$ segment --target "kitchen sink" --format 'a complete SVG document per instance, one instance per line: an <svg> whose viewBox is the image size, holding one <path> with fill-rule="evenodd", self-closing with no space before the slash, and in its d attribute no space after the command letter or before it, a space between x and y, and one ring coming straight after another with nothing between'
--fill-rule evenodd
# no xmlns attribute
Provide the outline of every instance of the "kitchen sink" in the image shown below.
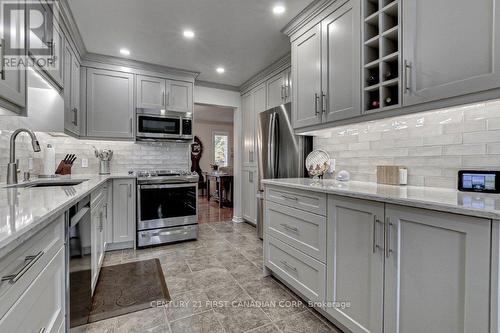
<svg viewBox="0 0 500 333"><path fill-rule="evenodd" d="M29 182L14 184L6 186L6 188L22 188L43 187L53 187L68 186L72 186L80 184L89 179L79 179L77 180L37 180Z"/></svg>

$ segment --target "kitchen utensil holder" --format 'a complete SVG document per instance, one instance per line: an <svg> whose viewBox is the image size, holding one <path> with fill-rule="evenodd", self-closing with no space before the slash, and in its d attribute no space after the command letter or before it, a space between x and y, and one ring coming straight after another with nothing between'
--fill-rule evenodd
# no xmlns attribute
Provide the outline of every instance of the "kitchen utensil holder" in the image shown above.
<svg viewBox="0 0 500 333"><path fill-rule="evenodd" d="M67 163L63 161L61 161L56 169L55 174L63 175L67 175L71 174L72 164Z"/></svg>

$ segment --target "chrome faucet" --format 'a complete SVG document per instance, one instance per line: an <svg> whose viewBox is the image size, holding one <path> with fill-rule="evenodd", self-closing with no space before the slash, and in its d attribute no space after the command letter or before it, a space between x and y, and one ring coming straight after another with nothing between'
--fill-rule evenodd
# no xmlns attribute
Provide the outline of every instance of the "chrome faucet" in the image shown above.
<svg viewBox="0 0 500 333"><path fill-rule="evenodd" d="M26 129L21 128L14 131L11 136L10 141L10 161L8 165L7 176L7 184L17 184L18 180L17 176L17 172L18 166L15 157L15 141L18 135L22 132L26 132L31 137L31 141L34 152L39 152L41 151L39 143L35 135L32 130Z"/></svg>

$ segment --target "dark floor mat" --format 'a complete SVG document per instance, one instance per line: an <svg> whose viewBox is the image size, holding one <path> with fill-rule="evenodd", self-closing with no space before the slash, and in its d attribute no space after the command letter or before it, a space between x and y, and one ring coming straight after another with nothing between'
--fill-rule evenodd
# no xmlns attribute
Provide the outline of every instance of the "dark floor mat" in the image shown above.
<svg viewBox="0 0 500 333"><path fill-rule="evenodd" d="M89 323L117 316L150 308L153 301L169 301L170 297L160 263L158 259L152 259L111 266L102 267L99 278L93 298L92 307L89 318Z"/></svg>

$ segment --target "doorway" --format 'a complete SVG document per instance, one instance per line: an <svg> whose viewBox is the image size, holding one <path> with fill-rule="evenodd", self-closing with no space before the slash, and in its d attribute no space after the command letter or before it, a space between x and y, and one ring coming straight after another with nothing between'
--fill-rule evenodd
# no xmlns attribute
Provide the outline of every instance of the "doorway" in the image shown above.
<svg viewBox="0 0 500 333"><path fill-rule="evenodd" d="M193 132L195 139L201 146L201 156L196 160L192 159L193 165L198 162L198 166L194 168L200 176L199 191L198 223L208 223L230 221L233 217L234 179L233 175L235 150L234 129L234 108L203 104L194 104L194 119Z"/></svg>

